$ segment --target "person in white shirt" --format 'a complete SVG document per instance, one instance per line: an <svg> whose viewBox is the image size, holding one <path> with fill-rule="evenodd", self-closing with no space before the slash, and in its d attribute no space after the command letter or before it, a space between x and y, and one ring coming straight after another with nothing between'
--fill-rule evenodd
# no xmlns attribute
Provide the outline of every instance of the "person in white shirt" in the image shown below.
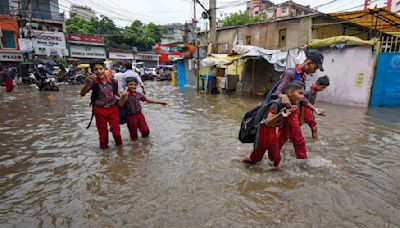
<svg viewBox="0 0 400 228"><path fill-rule="evenodd" d="M144 85L140 77L137 73L132 70L132 65L131 63L127 63L125 64L126 72L120 75L121 81L121 85L124 91L127 89L126 80L129 77L134 77L138 80L138 84L142 89L143 94L145 94L145 90Z"/></svg>
<svg viewBox="0 0 400 228"><path fill-rule="evenodd" d="M144 76L145 74L145 69L146 68L142 67L140 69L140 76Z"/></svg>

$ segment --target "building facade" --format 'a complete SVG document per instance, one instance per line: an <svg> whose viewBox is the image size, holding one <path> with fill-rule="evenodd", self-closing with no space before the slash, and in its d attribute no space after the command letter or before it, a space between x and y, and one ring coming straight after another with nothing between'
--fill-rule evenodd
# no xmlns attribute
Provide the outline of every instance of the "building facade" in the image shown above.
<svg viewBox="0 0 400 228"><path fill-rule="evenodd" d="M302 5L290 0L279 4L275 4L271 1L265 0L252 0L247 3L247 10L251 16L254 16L261 13L265 13L269 19L275 19L289 17L293 17L310 14L316 13L317 11L307 6Z"/></svg>
<svg viewBox="0 0 400 228"><path fill-rule="evenodd" d="M231 53L233 45L250 45L260 47L267 49L282 50L287 50L291 48L297 48L307 44L313 39L319 39L343 35L357 36L363 39L370 39L369 29L364 27L354 25L347 23L337 23L337 20L323 14L318 13L310 15L279 19L272 21L240 26L231 27L218 29L217 34L218 46L218 53ZM199 34L200 46L208 46L207 34L203 32Z"/></svg>
<svg viewBox="0 0 400 228"><path fill-rule="evenodd" d="M70 10L69 12L70 18L75 17L77 17L90 20L91 19L96 18L96 14L95 13L90 7L77 5L72 5Z"/></svg>
<svg viewBox="0 0 400 228"><path fill-rule="evenodd" d="M18 40L19 32L18 25L18 21L16 16L6 16L2 15L0 18L0 36L1 40L0 47L0 62L11 62L15 63L23 61L23 56L19 50Z"/></svg>

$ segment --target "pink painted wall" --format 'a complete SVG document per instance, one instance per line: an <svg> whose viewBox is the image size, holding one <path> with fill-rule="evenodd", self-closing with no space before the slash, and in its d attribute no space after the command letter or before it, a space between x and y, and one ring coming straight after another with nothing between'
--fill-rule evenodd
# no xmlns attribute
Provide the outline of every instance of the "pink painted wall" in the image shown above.
<svg viewBox="0 0 400 228"><path fill-rule="evenodd" d="M319 76L327 75L330 79L330 86L324 91L319 93L317 97L317 101L323 101L331 103L363 107L367 107L372 80L373 56L371 46L358 46L356 47L347 47L341 50L331 49L323 51L324 59L323 65L325 70L324 72L318 72L312 77L308 79L308 83L316 81Z"/></svg>

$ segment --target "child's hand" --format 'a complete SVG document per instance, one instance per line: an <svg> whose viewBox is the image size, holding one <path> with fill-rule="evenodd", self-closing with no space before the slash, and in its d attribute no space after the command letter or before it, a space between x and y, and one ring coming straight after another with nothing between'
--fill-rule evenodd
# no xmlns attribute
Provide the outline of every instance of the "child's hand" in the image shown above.
<svg viewBox="0 0 400 228"><path fill-rule="evenodd" d="M97 77L93 74L92 74L88 76L87 79L87 83L89 84Z"/></svg>
<svg viewBox="0 0 400 228"><path fill-rule="evenodd" d="M283 108L285 109L282 109L280 113L283 118L287 118L291 113L291 109L289 109Z"/></svg>
<svg viewBox="0 0 400 228"><path fill-rule="evenodd" d="M121 98L128 96L128 93L126 92L120 92L119 94Z"/></svg>
<svg viewBox="0 0 400 228"><path fill-rule="evenodd" d="M326 116L326 111L324 109L316 108L315 111L317 115Z"/></svg>
<svg viewBox="0 0 400 228"><path fill-rule="evenodd" d="M168 105L167 102L161 102L159 103L163 106L167 106Z"/></svg>

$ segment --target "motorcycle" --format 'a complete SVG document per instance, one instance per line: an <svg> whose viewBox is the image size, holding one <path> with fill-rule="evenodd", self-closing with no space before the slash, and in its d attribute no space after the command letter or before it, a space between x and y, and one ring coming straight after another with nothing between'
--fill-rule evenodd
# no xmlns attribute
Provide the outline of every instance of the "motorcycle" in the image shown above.
<svg viewBox="0 0 400 228"><path fill-rule="evenodd" d="M73 84L82 84L86 83L86 76L82 74L78 73L75 73L75 71L74 74L73 74L69 72L67 74L67 79L68 83Z"/></svg>
<svg viewBox="0 0 400 228"><path fill-rule="evenodd" d="M56 80L55 76L48 73L43 69L43 66L39 66L42 64L39 64L37 68L38 68L38 70L32 73L31 72L29 77L38 89L40 91L59 91L59 88L57 84L57 80Z"/></svg>

